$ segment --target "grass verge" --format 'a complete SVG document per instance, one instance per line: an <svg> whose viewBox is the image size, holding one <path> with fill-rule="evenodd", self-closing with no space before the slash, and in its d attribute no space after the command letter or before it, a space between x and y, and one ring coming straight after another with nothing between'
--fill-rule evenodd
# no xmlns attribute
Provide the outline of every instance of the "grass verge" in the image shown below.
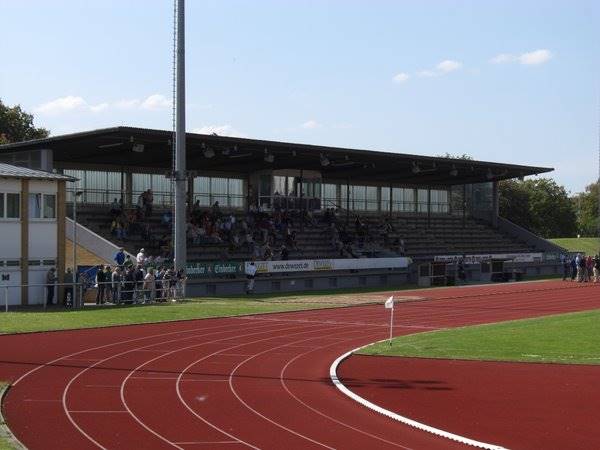
<svg viewBox="0 0 600 450"><path fill-rule="evenodd" d="M600 248L600 238L592 237L584 237L580 238L562 238L550 239L550 241L572 252L584 252L589 255L593 255L597 254Z"/></svg>
<svg viewBox="0 0 600 450"><path fill-rule="evenodd" d="M227 299L213 298L175 303L148 305L109 307L87 307L83 310L50 309L46 312L39 310L25 310L0 314L0 334L73 329L149 323L194 319L235 316L263 313L291 311L327 307L332 305L307 304L294 302L288 304L284 302L276 303L245 299Z"/></svg>
<svg viewBox="0 0 600 450"><path fill-rule="evenodd" d="M473 326L404 336L393 339L391 347L387 342L375 344L360 351L359 354L376 355L480 360L567 363L600 364L600 310L595 310L538 318L504 322L496 324Z"/></svg>

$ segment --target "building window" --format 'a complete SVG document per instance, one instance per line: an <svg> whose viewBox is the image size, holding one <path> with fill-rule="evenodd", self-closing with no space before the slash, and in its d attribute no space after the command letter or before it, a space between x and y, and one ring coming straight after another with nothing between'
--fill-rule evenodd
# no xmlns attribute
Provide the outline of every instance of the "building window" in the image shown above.
<svg viewBox="0 0 600 450"><path fill-rule="evenodd" d="M56 195L43 194L43 218L48 219L52 219L56 218Z"/></svg>
<svg viewBox="0 0 600 450"><path fill-rule="evenodd" d="M20 218L20 193L6 193L6 218L16 219Z"/></svg>
<svg viewBox="0 0 600 450"><path fill-rule="evenodd" d="M52 219L56 218L56 195L52 194L47 194L35 193L33 194L29 194L29 218L34 219Z"/></svg>
<svg viewBox="0 0 600 450"><path fill-rule="evenodd" d="M16 193L0 193L0 219L18 219L20 216L20 206L19 204L20 194Z"/></svg>

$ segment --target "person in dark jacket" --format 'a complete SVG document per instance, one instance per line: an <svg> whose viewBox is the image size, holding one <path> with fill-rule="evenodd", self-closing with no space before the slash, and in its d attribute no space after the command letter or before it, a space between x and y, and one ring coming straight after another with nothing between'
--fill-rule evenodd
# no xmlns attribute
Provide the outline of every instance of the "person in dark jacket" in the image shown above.
<svg viewBox="0 0 600 450"><path fill-rule="evenodd" d="M105 280L106 282L104 269L102 265L98 265L95 280L97 288L96 304L99 305L104 303L105 295L105 291L106 287Z"/></svg>

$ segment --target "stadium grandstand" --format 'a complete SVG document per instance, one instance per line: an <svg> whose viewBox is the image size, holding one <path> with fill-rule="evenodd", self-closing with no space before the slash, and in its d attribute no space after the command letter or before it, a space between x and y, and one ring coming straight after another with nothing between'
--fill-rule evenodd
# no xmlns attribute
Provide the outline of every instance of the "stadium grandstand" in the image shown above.
<svg viewBox="0 0 600 450"><path fill-rule="evenodd" d="M367 286L394 286L411 281L421 284L450 284L458 279L479 281L508 279L507 273L540 275L559 273L559 248L499 216L498 181L550 172L550 168L362 150L187 133L187 187L188 294L195 295L238 293L245 289L245 266L255 259L259 272L269 275L257 278L256 292L262 292ZM76 228L78 250L95 255L100 262L111 263L114 252L121 247L134 256L142 250L158 264L167 264L172 257L173 190L172 175L172 132L128 127L114 127L0 146L0 162L63 174L77 179L67 191L67 212L73 217L73 200L77 199L77 221L67 220L67 241Z"/></svg>

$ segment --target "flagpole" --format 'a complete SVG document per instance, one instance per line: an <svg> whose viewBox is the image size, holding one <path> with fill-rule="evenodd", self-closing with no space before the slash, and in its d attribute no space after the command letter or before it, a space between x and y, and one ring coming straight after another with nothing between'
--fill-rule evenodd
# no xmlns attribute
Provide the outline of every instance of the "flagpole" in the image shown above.
<svg viewBox="0 0 600 450"><path fill-rule="evenodd" d="M389 343L390 347L392 344L393 324L394 307L393 302L392 305L390 313L390 328Z"/></svg>

